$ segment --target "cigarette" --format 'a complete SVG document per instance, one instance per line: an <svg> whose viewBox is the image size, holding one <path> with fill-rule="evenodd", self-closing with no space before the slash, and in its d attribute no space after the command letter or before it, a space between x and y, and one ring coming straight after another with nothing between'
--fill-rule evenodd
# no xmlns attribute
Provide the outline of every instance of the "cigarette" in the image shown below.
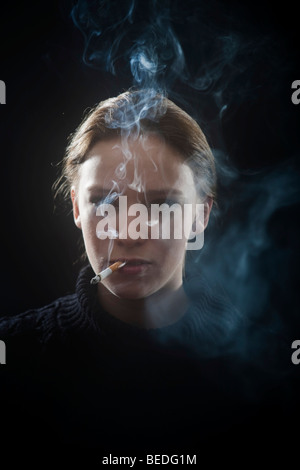
<svg viewBox="0 0 300 470"><path fill-rule="evenodd" d="M91 279L90 283L92 284L96 284L103 281L106 278L112 274L113 272L122 267L127 263L125 262L117 261L102 271L94 277Z"/></svg>

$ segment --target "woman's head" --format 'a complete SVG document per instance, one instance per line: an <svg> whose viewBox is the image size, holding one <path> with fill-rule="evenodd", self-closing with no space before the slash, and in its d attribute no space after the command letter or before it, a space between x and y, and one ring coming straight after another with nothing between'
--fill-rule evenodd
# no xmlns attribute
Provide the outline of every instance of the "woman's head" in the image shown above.
<svg viewBox="0 0 300 470"><path fill-rule="evenodd" d="M183 268L188 236L185 231L180 238L175 235L175 228L172 224L175 215L169 212L170 233L166 239L162 237L161 217L151 218L150 209L155 203L184 209L184 204L194 205L203 202L205 210L202 231L206 227L215 192L216 181L214 159L205 137L197 123L186 113L165 97L148 91L130 91L102 102L91 111L71 137L64 161L63 173L57 188L66 195L71 195L75 224L82 230L87 256L95 272L99 272L111 262L120 259L129 260L126 266L104 282L105 287L116 296L123 298L145 298L162 289L175 290L181 285ZM192 218L198 218L195 209ZM131 212L130 207L137 209ZM133 227L135 231L131 237ZM143 211L144 206L148 212Z"/></svg>

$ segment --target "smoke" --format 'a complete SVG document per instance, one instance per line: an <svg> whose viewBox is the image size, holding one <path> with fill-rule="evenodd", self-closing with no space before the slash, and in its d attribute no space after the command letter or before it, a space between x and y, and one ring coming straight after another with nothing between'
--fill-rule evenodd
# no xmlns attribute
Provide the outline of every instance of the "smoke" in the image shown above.
<svg viewBox="0 0 300 470"><path fill-rule="evenodd" d="M116 1L102 0L78 0L72 10L71 15L75 25L81 32L84 38L83 61L87 66L110 73L126 81L131 77L130 85L142 89L154 89L160 92L166 92L184 102L184 96L176 90L178 83L205 96L210 106L215 106L220 115L226 110L231 99L237 102L254 93L261 85L253 75L251 68L254 60L260 68L261 81L270 79L277 64L273 62L274 54L270 54L271 41L264 35L257 33L254 41L231 16L219 2L212 2L210 8L201 2L196 6L186 1L184 6L176 1L162 0L150 0L146 2L135 0ZM224 21L218 25L218 20L212 21L216 9L220 16Z"/></svg>
<svg viewBox="0 0 300 470"><path fill-rule="evenodd" d="M219 146L214 150L219 182L219 207L212 216L205 237L204 248L198 253L188 253L187 275L202 272L212 285L221 286L240 312L248 318L258 320L271 331L283 330L289 336L293 312L289 312L283 317L281 305L291 265L290 246L281 242L285 232L293 232L293 219L287 219L285 228L281 226L282 211L291 211L299 202L299 175L296 170L296 156L286 155L283 163L254 172L243 172L234 167L229 154L225 151L221 129L224 115L237 105L253 98L265 82L270 81L269 93L274 92L273 74L278 64L270 38L258 32L254 41L249 32L233 20L219 3L213 2L210 7L201 1L191 9L188 5L178 8L178 2L152 0L147 2L131 1L118 2L105 0L94 1L78 0L72 11L72 19L84 37L83 61L87 66L107 72L122 79L140 91L136 104L127 103L109 118L109 126L122 129L122 148L125 156L123 167L116 169L118 179L126 178L126 162L133 156L126 153L126 144L129 134L139 136L139 121L145 117L154 120L164 112L161 101L157 99L157 93L168 96L182 106L191 109L190 113L201 122L217 123L215 139ZM218 21L217 17L210 21L216 7L224 22ZM279 307L273 299L275 290L279 299ZM195 105L188 104L193 100Z"/></svg>
<svg viewBox="0 0 300 470"><path fill-rule="evenodd" d="M200 265L208 278L221 284L225 284L230 296L241 311L249 318L261 318L263 314L269 313L271 290L275 285L284 291L289 259L292 246L287 243L279 243L295 229L297 213L295 209L300 201L300 176L297 170L297 158L291 158L286 162L273 167L254 172L240 172L226 161L223 154L219 151L215 151L220 191L219 202L219 207L211 219L203 250L198 253L191 264L191 273L194 265ZM274 307L272 311L271 321L273 325L282 327L282 320L278 316L279 312ZM295 217L282 218L282 211L293 212Z"/></svg>
<svg viewBox="0 0 300 470"><path fill-rule="evenodd" d="M140 129L140 120L147 119L151 121L158 121L160 117L164 114L165 110L164 100L162 95L158 94L156 88L146 88L135 93L134 100L132 99L125 98L118 108L108 115L107 114L106 123L107 127L121 129L122 135L126 135L130 133L131 137L134 139L138 138Z"/></svg>
<svg viewBox="0 0 300 470"><path fill-rule="evenodd" d="M103 0L91 2L79 0L72 10L72 18L75 24L83 34L85 43L83 57L84 63L91 67L111 72L115 75L122 75L130 70L133 80L132 84L142 88L150 88L161 89L170 84L174 77L183 76L185 67L184 55L180 44L172 28L170 16L170 9L169 2L164 1L160 2L152 1L148 2L128 1L120 2Z"/></svg>

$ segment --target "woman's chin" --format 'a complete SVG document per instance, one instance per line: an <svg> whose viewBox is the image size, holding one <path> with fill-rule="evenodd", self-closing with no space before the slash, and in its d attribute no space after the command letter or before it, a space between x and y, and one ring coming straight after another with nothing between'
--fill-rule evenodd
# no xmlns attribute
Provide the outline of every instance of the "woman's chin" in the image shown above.
<svg viewBox="0 0 300 470"><path fill-rule="evenodd" d="M132 291L128 290L124 291L119 291L113 292L118 298L126 300L139 300L147 297L149 294L138 291L136 289L132 289Z"/></svg>
<svg viewBox="0 0 300 470"><path fill-rule="evenodd" d="M107 289L115 296L121 299L128 300L139 300L147 297L152 294L151 293L151 289L144 288L144 289L135 285L129 286L131 285L127 285L125 286L106 286Z"/></svg>

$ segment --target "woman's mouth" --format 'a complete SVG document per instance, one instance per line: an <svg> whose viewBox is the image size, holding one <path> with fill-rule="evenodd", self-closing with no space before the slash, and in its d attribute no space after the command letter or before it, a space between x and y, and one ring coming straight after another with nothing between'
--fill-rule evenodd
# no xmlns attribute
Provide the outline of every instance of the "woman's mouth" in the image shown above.
<svg viewBox="0 0 300 470"><path fill-rule="evenodd" d="M124 266L118 269L117 273L121 275L123 274L133 275L145 273L149 268L151 266L151 262L148 261L143 259L131 259L119 258L119 259L115 261L121 261L127 264L124 265Z"/></svg>

